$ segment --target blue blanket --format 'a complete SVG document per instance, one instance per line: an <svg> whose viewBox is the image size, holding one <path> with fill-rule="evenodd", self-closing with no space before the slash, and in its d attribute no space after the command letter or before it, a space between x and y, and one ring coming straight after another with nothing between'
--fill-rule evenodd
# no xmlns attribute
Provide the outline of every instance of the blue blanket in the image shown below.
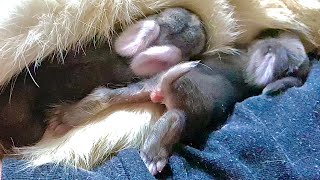
<svg viewBox="0 0 320 180"><path fill-rule="evenodd" d="M208 138L202 148L194 148L190 146L177 146L164 172L156 178L191 179L303 179L320 179L320 62L314 62L306 84L299 88L292 88L280 95L271 97L262 95L250 98L240 103L236 104L235 111L222 128L209 134ZM32 170L28 169L20 169L25 161L8 158L3 160L3 179L119 179L153 179L140 158L137 150L129 149L121 152L112 159L93 171L89 171L67 167L47 165Z"/></svg>

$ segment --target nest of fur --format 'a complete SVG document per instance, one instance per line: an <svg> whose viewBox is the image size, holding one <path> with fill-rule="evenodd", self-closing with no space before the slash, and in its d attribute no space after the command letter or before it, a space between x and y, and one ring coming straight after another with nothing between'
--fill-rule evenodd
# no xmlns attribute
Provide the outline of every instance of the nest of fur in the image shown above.
<svg viewBox="0 0 320 180"><path fill-rule="evenodd" d="M188 0L73 0L13 0L2 3L0 14L0 85L4 85L24 68L35 62L39 63L45 57L52 54L59 55L63 61L63 51L73 49L79 50L90 41L94 40L95 44L106 40L110 42L117 27L124 28L140 18L168 7L184 7L199 15L204 23L209 38L207 53L225 52L230 53L234 52L233 43L249 43L262 29L269 28L285 29L298 32L305 40L305 44L310 48L317 47L320 43L320 2L316 0L276 0L272 1L264 0L204 0L198 1Z"/></svg>
<svg viewBox="0 0 320 180"><path fill-rule="evenodd" d="M107 41L111 42L118 28L124 28L140 18L157 12L169 7L183 7L190 10L199 15L206 29L208 39L206 53L211 54L222 52L229 53L235 53L234 44L248 44L263 30L269 28L282 29L298 33L304 40L304 44L308 50L318 47L320 43L320 2L316 0L205 0L198 1L192 0L69 0L11 0L0 5L0 87L6 85L11 78L33 63L38 64L49 55L54 55L63 60L65 52L69 50L81 50L83 46L92 41L97 44ZM145 137L145 133L150 129L149 124L160 116L153 117L146 113L145 121L141 121L142 114L138 111L136 120L140 122L135 129L128 125L129 129L126 134L119 135L112 131L106 135L104 129L112 125L123 130L123 126L117 126L118 116L115 121L99 121L100 123L109 122L102 125L91 124L73 131L55 142L47 142L45 138L35 147L26 152L31 158L32 167L50 162L64 162L89 169L93 166L98 164L109 155L105 152L114 152L120 150L124 147L139 147ZM86 138L88 142L94 142L85 146L80 153L77 142L83 137L78 135L84 132L95 135ZM110 139L122 140L110 143ZM96 133L99 128L101 133ZM104 119L103 116L96 119ZM131 139L140 140L138 142Z"/></svg>

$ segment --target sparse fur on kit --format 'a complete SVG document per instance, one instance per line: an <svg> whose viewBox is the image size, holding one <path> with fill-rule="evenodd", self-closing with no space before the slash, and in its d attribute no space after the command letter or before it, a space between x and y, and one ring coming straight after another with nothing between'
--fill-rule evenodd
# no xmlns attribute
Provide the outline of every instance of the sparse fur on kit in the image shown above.
<svg viewBox="0 0 320 180"><path fill-rule="evenodd" d="M56 138L55 133L48 130L43 139L34 146L17 149L28 161L27 166L33 167L48 163L65 163L79 167L91 169L121 149L132 147L139 148L141 157L152 174L160 172L167 162L172 150L172 145L182 140L187 142L191 140L212 121L219 121L218 117L226 117L236 102L242 101L246 97L254 95L255 89L261 89L263 94L272 94L296 86L301 86L308 72L309 61L299 39L293 34L284 33L276 38L267 38L251 44L248 51L244 50L240 55L225 55L222 61L211 57L205 58L202 62L205 68L196 68L199 62L193 61L176 65L152 78L123 88L113 90L105 87L99 87L81 101L69 105L56 108L52 118L56 121L75 126L66 135ZM128 117L133 114L127 111L136 112L135 107L144 114L148 114L147 119L143 116L134 126L130 124L137 119ZM245 84L244 73L255 78L250 79L251 84ZM121 111L128 106L133 109L126 109L126 113ZM113 120L117 117L121 118Z"/></svg>
<svg viewBox="0 0 320 180"><path fill-rule="evenodd" d="M125 27L142 17L169 7L183 7L192 11L200 16L206 29L208 37L208 48L206 52L233 52L233 42L249 43L262 29L269 28L287 29L296 31L304 38L309 50L320 45L320 36L319 32L320 20L320 2L316 0L303 1L287 0L266 1L254 0L233 0L229 1L225 0L204 0L200 1L186 0L147 0L143 1L133 0L76 0L72 1L66 0L11 0L1 4L0 13L0 44L1 48L0 55L0 85L6 84L12 77L21 72L23 68L36 61L39 63L45 57L53 53L60 56L63 61L62 52L66 50L75 49L81 50L81 47L94 38L97 43L103 40L107 40L111 41L112 36L116 27Z"/></svg>
<svg viewBox="0 0 320 180"><path fill-rule="evenodd" d="M272 28L293 31L302 39L302 43L307 50L319 47L320 41L320 2L316 0L311 0L307 2L291 0L278 0L274 1L262 0L204 0L198 1L188 0L74 0L12 0L1 4L0 19L0 87L5 87L9 81L25 68L30 72L29 65L35 63L37 67L42 60L51 55L58 57L52 59L64 60L64 53L72 50L81 52L83 47L93 40L95 45L108 41L111 45L118 29L125 29L145 16L159 12L169 7L184 7L199 16L206 31L207 45L204 54L209 55L220 53L235 54L238 50L234 48L233 43L249 45L263 29ZM117 105L95 114L89 121L71 129L66 135L58 137L48 129L42 140L33 146L16 150L24 155L28 162L27 167L34 167L51 162L56 163L69 164L79 167L90 169L102 162L112 154L129 147L141 148L150 132L155 122L162 116L166 109L162 105L148 102L131 105ZM281 81L267 80L271 85L263 84L264 93L285 89L294 86L300 86L302 82L299 78L282 78ZM271 58L279 57L272 52L267 50ZM260 70L254 69L251 74L259 74ZM269 75L273 73L264 73ZM253 81L257 79L249 79Z"/></svg>

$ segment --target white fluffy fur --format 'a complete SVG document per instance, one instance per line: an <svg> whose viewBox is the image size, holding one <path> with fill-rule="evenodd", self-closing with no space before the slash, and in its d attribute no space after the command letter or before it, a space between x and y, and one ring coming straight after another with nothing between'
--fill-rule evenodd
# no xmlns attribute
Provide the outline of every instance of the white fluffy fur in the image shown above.
<svg viewBox="0 0 320 180"><path fill-rule="evenodd" d="M54 163L67 164L88 169L90 169L107 159L114 153L115 153L126 148L140 148L146 137L150 132L151 127L162 114L164 109L158 105L150 102L151 103L146 103L114 107L106 110L97 115L92 122L83 126L74 128L65 135L55 139L50 132L46 132L42 140L35 146L22 148L18 149L30 163L25 165L32 167L54 162Z"/></svg>
<svg viewBox="0 0 320 180"><path fill-rule="evenodd" d="M208 34L210 38L209 42L210 46L209 50L219 49L225 51L230 50L230 45L235 39L237 34L235 21L232 17L232 10L228 5L227 0L200 0L202 2L190 0L85 0L12 0L1 3L1 12L3 16L0 16L0 45L1 49L0 54L0 85L4 84L16 74L20 72L25 66L54 52L58 54L63 50L72 48L76 48L86 43L96 36L96 40L105 39L110 40L115 26L125 26L137 18L161 9L172 6L182 6L197 12L205 22Z"/></svg>
<svg viewBox="0 0 320 180"><path fill-rule="evenodd" d="M241 31L243 32L237 42L246 43L250 43L257 34L262 30L266 28L276 28L281 29L292 30L299 34L305 41L304 45L305 45L307 50L310 50L320 46L320 17L320 0L230 0L230 4L235 7L235 16L239 21L238 22L240 26Z"/></svg>
<svg viewBox="0 0 320 180"><path fill-rule="evenodd" d="M262 29L270 27L295 30L301 33L311 47L318 46L320 42L319 28L320 24L320 2L317 0L275 0L271 1L267 0L203 0L199 1L189 0L146 0L142 1L138 0L11 0L1 3L0 14L0 85L7 83L11 78L22 70L25 66L54 52L58 54L63 50L73 48L78 48L86 43L96 36L96 40L105 39L110 40L115 26L125 26L129 24L134 20L144 15L158 11L166 7L179 6L187 8L193 11L199 15L205 24L209 40L209 47L207 52L225 51L230 52L232 43L235 42L240 32L244 32L238 40L242 42L249 42Z"/></svg>
<svg viewBox="0 0 320 180"><path fill-rule="evenodd" d="M312 48L320 44L320 3L316 0L229 0L198 0L110 0L12 0L1 3L0 12L0 85L3 85L26 66L54 52L59 55L62 50L81 47L94 37L96 41L102 39L110 40L116 26L124 27L143 15L168 7L179 6L192 10L200 16L206 28L209 39L207 52L212 53L221 51L232 52L232 43L237 42L245 43L250 42L263 28L277 28L295 30L306 39L307 44ZM47 141L48 135L35 146L24 152L27 157L31 158L31 166L38 165L49 162L64 162L85 168L89 168L99 163L112 151L116 151L128 147L139 147L148 132L149 125L152 125L151 114L155 113L156 108L151 111L140 105L145 112L141 114L127 115L130 110L115 112L115 116L100 116L93 124L89 124L83 127L76 128L60 139ZM135 126L129 124L130 121L135 122Z"/></svg>

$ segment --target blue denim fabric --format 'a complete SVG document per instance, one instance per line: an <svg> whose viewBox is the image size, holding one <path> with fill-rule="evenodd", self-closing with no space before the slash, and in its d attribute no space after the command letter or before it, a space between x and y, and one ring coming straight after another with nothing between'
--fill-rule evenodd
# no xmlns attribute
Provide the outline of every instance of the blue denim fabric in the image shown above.
<svg viewBox="0 0 320 180"><path fill-rule="evenodd" d="M277 96L266 96L262 95L250 98L236 105L235 111L222 128L210 134L203 148L197 149L190 146L180 146L176 149L174 154L169 160L166 170L171 172L157 177L159 178L188 179L300 179L320 179L320 62L315 62L305 85L299 88L291 88L287 91ZM25 161L10 158L3 160L3 179L100 179L153 179L141 160L137 150L131 149L121 152L115 157L98 168L91 171L48 165L33 170L27 169L18 171Z"/></svg>

